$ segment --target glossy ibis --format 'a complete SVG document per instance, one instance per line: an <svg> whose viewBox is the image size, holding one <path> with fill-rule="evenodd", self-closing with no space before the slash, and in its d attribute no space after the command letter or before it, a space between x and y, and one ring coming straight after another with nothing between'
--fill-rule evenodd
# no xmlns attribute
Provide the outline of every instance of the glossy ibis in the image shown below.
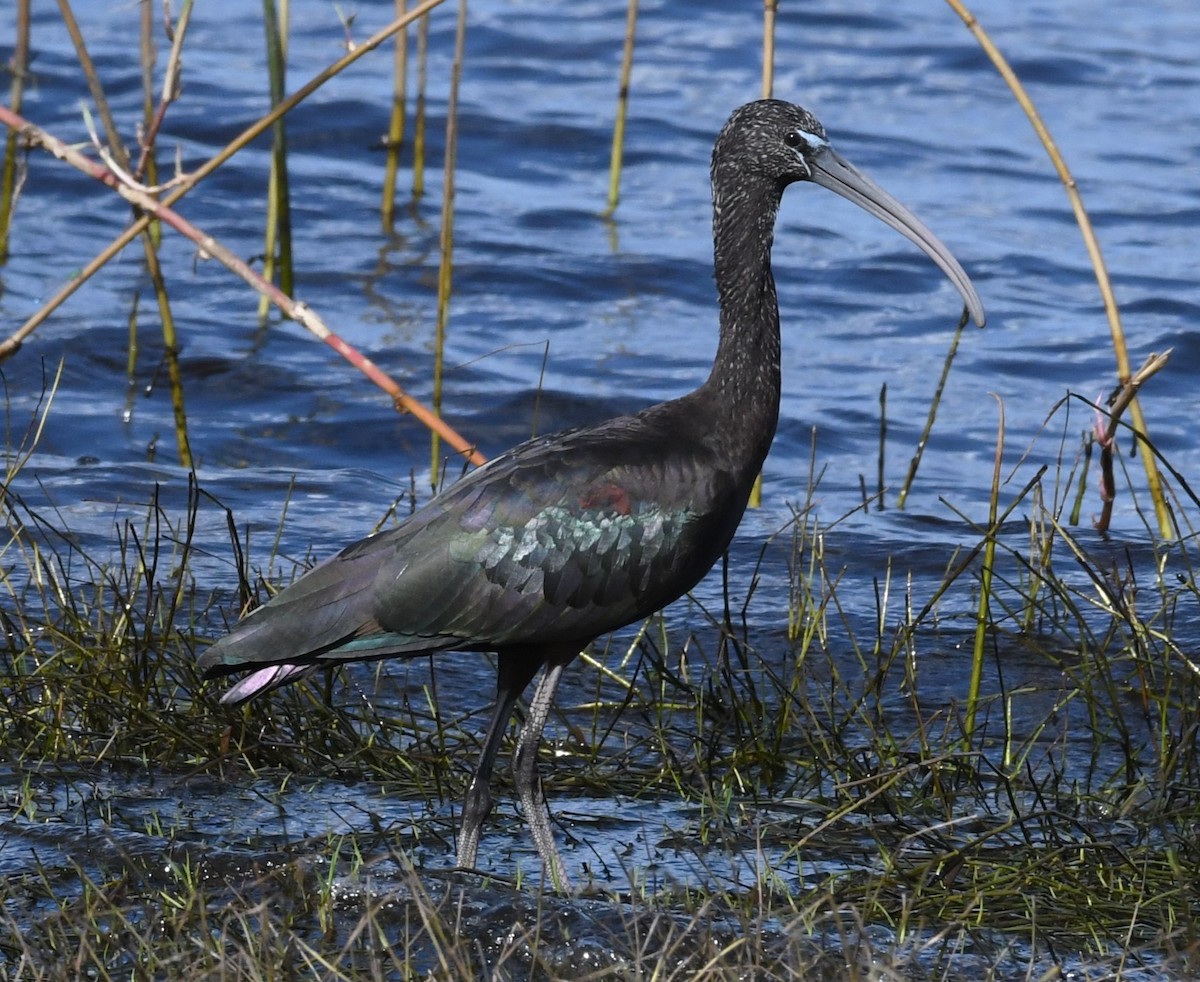
<svg viewBox="0 0 1200 982"><path fill-rule="evenodd" d="M397 527L350 545L257 609L198 659L207 677L249 671L220 701L236 704L319 669L354 661L455 651L494 651L498 657L497 699L475 772L464 801L457 856L459 867L474 867L483 823L492 806L490 784L494 763L517 700L542 668L511 763L515 786L546 874L557 887L567 889L567 877L553 837L537 772L538 746L563 670L583 647L599 636L650 615L694 587L722 554L733 537L776 429L780 399L780 318L770 258L776 214L785 186L802 180L819 184L863 207L920 246L955 284L974 320L982 326L984 310L966 274L940 241L902 205L833 151L822 126L806 109L768 99L737 108L715 141L711 166L715 276L719 300L719 343L710 376L696 391L628 416L528 441L464 477Z"/></svg>

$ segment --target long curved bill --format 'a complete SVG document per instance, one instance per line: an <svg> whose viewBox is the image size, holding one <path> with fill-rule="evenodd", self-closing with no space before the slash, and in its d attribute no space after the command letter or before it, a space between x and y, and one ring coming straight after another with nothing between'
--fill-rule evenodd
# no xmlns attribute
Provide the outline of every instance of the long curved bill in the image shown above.
<svg viewBox="0 0 1200 982"><path fill-rule="evenodd" d="M809 160L812 181L855 203L918 245L950 279L962 297L971 317L979 327L983 327L986 317L980 300L968 276L948 249L923 223L895 198L826 145L820 148Z"/></svg>

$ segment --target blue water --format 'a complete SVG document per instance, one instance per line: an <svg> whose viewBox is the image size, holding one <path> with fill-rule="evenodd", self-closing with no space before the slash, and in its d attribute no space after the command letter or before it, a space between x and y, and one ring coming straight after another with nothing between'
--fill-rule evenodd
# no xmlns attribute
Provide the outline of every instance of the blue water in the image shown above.
<svg viewBox="0 0 1200 982"><path fill-rule="evenodd" d="M1081 404L1055 409L1067 392L1099 398L1116 382L1110 336L1091 266L1065 193L1026 119L959 19L941 3L905 0L887 6L819 0L780 11L775 93L816 111L839 151L909 205L955 253L980 289L989 326L965 334L906 511L893 507L960 311L955 291L913 246L849 204L810 186L788 190L773 252L784 326L784 395L779 434L765 470L764 507L748 516L734 551L733 594L743 597L761 546L803 500L815 453L815 516L828 526L861 503L860 476L875 491L880 387L887 384L887 510L856 514L825 536L842 576L838 597L850 612L869 619L889 555L898 591L906 573L932 588L956 546L976 540L955 512L984 523L1002 402L1009 497L1043 464L1072 461L1091 416ZM460 101L453 295L446 352L445 417L490 455L530 434L593 420L679 394L703 379L716 346L707 171L712 139L733 107L759 95L760 7L719 2L642 3L620 205L612 222L602 220L625 10L619 0L563 4L473 3ZM990 0L974 10L1027 85L1078 183L1111 271L1135 367L1149 353L1174 348L1169 366L1145 388L1142 401L1153 440L1180 473L1196 476L1200 299L1194 234L1200 215L1199 6L1179 0L1144 7L1113 0L1015 4ZM369 531L411 483L428 493L429 438L333 352L290 323L256 324L256 297L237 279L169 233L162 253L180 336L186 405L198 481L253 531L254 555L264 562L287 500L277 574ZM410 208L406 192L394 235L380 231L378 208L390 87L391 55L370 55L291 114L288 121L298 297L420 399L430 399L443 132L454 17L444 9L431 31L427 195ZM188 474L176 464L171 404L139 246L91 280L2 367L11 429L22 432L60 361L63 374L38 448L12 486L33 507L48 507L96 555L114 547L116 523L143 510L157 483L168 505L182 508ZM107 191L42 153L32 153L0 287L0 325L11 331L124 227L129 210ZM184 65L184 90L159 139L164 172L177 145L186 168L196 167L267 108L258 7L230 0L210 0L196 10ZM268 152L260 141L186 197L178 210L241 256L260 255ZM58 15L41 7L34 25L35 77L23 114L69 143L87 140L80 107L88 95ZM79 3L84 32L127 141L141 115L134 6ZM289 87L294 88L342 52L343 31L329 3L293 2ZM1077 530L1089 547L1121 555L1128 544L1154 576L1143 515L1145 479L1135 459L1116 503L1111 539ZM754 605L776 620L788 589L784 549L769 555ZM928 691L962 697L963 653L948 649L925 664ZM202 587L234 600L235 577L226 559L197 562ZM215 507L202 513L198 534L216 556L227 556L224 516ZM132 389L125 373L130 305L141 296L141 345ZM359 41L388 19L393 4L363 0L352 29ZM710 577L696 597L719 605L720 581ZM1083 522L1100 508L1093 474ZM1054 669L1032 663L1015 666L1035 680ZM11 25L0 26L0 56L9 57ZM492 684L481 661L479 692Z"/></svg>
<svg viewBox="0 0 1200 982"><path fill-rule="evenodd" d="M464 77L445 415L490 455L530 432L588 420L678 394L703 377L715 345L706 167L713 135L732 106L756 94L759 37L755 19L710 3L681 22L666 5L647 5L640 27L621 204L612 227L601 221L623 11L620 4L571 5L567 14L485 3L473 12ZM1001 398L1012 456L1025 449L1063 393L1106 394L1114 382L1113 356L1090 265L1061 186L1012 98L948 8L912 2L886 17L819 5L780 19L776 94L805 103L823 118L838 148L912 207L956 253L979 286L991 323L965 336L908 512L946 516L939 494L970 510L986 497ZM1189 381L1198 343L1187 325L1198 308L1190 230L1197 210L1188 25L1195 12L1183 3L1127 28L1125 8L1093 39L1077 27L1085 6L1017 12L1002 3L978 12L1027 82L1083 190L1125 311L1132 360L1174 346L1174 361L1143 396L1153 438L1184 474L1195 459L1188 424L1198 396ZM291 323L257 330L253 295L215 262L196 261L191 246L171 236L164 251L182 350L190 433L201 480L243 519L273 527L286 477L299 479L285 542L323 553L367 525L413 470L427 470L426 436L353 371ZM879 386L888 384L888 481L898 485L919 432L959 306L951 287L915 248L847 203L808 186L789 191L774 255L785 328L785 393L779 436L766 471L768 511L796 499L816 425L823 511L832 516L859 501L859 473L874 491ZM444 84L431 85L429 193L389 239L376 221L390 59L369 57L302 106L289 121L299 297L421 399L429 399ZM124 369L129 302L145 285L137 248L85 287L4 366L12 419L20 424L39 396L43 368L66 358L56 404L30 472L74 508L80 476L96 501L144 497L152 479L176 483L170 404L147 298L135 395L126 392ZM0 310L14 327L123 226L126 210L101 189L42 154L32 155ZM171 111L161 145L183 148L185 168L207 157L262 110L258 24L239 4L209 4L193 26L186 95ZM260 254L265 152L254 147L187 198L180 210L242 256ZM85 139L79 107L85 93L53 15L35 24L37 82L25 114L70 142ZM138 100L129 18L99 5L85 26L120 122L131 133ZM338 52L339 27L327 6L296 5L290 56L293 86ZM443 79L453 24L443 15L435 29L429 77ZM381 22L388 5L364 5L355 31ZM1138 527L1127 495L1118 504L1116 528ZM1033 461L1054 460L1055 439L1035 445ZM339 501L339 521L327 521L330 495Z"/></svg>

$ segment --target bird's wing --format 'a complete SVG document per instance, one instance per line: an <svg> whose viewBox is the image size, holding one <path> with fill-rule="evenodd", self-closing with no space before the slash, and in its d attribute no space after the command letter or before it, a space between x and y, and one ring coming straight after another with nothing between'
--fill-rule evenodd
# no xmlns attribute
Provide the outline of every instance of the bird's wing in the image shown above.
<svg viewBox="0 0 1200 982"><path fill-rule="evenodd" d="M581 643L658 609L695 585L727 543L725 512L714 520L714 502L728 497L727 482L687 454L649 447L636 430L623 445L610 428L599 442L587 435L529 446L498 467L489 480L451 496L444 522L406 543L400 574L376 584L381 626L394 630L451 634L481 648L575 640Z"/></svg>
<svg viewBox="0 0 1200 982"><path fill-rule="evenodd" d="M660 608L696 584L727 544L744 506L733 481L703 459L703 450L671 448L633 418L521 445L464 478L394 529L357 542L320 565L258 609L200 657L200 667L212 676L266 664L341 661L450 649L488 650L516 645L588 640Z"/></svg>

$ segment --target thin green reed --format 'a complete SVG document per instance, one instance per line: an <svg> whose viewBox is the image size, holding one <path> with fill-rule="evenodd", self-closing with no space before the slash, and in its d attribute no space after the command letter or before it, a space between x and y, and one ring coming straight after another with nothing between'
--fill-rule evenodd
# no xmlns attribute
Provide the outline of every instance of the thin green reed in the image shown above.
<svg viewBox="0 0 1200 982"><path fill-rule="evenodd" d="M987 641L991 634L991 621L990 610L997 537L999 529L998 517L998 502L1005 432L1004 404L997 399L999 410L998 432L990 497L988 521L980 580L980 592L977 612L971 671L963 728L965 741L969 746L974 732L980 696L984 661Z"/></svg>
<svg viewBox="0 0 1200 982"><path fill-rule="evenodd" d="M461 79L465 45L467 7L466 0L459 0L454 54L448 98L443 183L443 195L439 244L440 258L438 284L434 376L432 400L434 413L441 415L441 409L445 340L449 314L449 302L452 289L453 261L453 240L458 97ZM440 439L435 431L431 439L431 480L434 488L438 488L440 464Z"/></svg>
<svg viewBox="0 0 1200 982"><path fill-rule="evenodd" d="M140 5L139 36L140 60L142 72L143 119L142 128L146 135L136 174L138 179L151 186L158 184L158 170L154 139L155 97L154 77L157 58L155 39L156 26L154 12L151 4L144 3ZM147 228L156 249L161 246L161 223L154 221Z"/></svg>
<svg viewBox="0 0 1200 982"><path fill-rule="evenodd" d="M417 92L415 104L413 154L413 184L412 191L414 199L418 199L424 195L426 96L429 28L429 16L423 15L418 26L417 53Z"/></svg>
<svg viewBox="0 0 1200 982"><path fill-rule="evenodd" d="M8 255L8 243L18 181L18 167L19 135L10 129L7 134L2 174L0 178L0 262L4 262ZM9 104L14 112L21 113L25 81L28 73L30 34L30 0L18 0L16 11L16 22L13 53L10 65L11 78Z"/></svg>
<svg viewBox="0 0 1200 982"><path fill-rule="evenodd" d="M290 213L290 199L287 160L287 140L285 116L279 115L272 124L272 150L268 192L264 255L264 278L271 282L277 279L280 290L291 298L294 292L294 279ZM263 19L266 44L271 108L275 108L285 99L286 79L287 36L289 28L288 0L281 0L278 11L274 0L263 0ZM258 313L260 321L266 320L271 301L264 295L259 298Z"/></svg>
<svg viewBox="0 0 1200 982"><path fill-rule="evenodd" d="M604 217L611 217L618 206L622 166L624 138L628 109L630 82L635 41L638 7L638 0L628 0L627 14L622 62L620 74L617 110L614 126L610 162L610 177L607 206L603 213Z"/></svg>
<svg viewBox="0 0 1200 982"><path fill-rule="evenodd" d="M179 348L173 315L155 243L148 229L142 231L141 238L148 275L155 293L164 341L164 357L170 388L179 462L185 468L193 466L183 393L182 376L178 361ZM59 0L60 14L73 44L79 64L103 127L107 146L102 146L89 114L85 109L85 116L93 141L108 165L133 182L131 158L116 125L99 75L88 51L84 37L68 0ZM142 216L141 210L134 208L135 219ZM131 334L137 326L131 325Z"/></svg>
<svg viewBox="0 0 1200 982"><path fill-rule="evenodd" d="M925 425L912 458L904 481L897 498L897 507L903 511L910 490L913 483L936 418L949 373L969 317L968 311L964 308L943 364L943 368L930 405Z"/></svg>
<svg viewBox="0 0 1200 982"><path fill-rule="evenodd" d="M381 218L383 229L389 233L394 227L396 185L399 168L400 155L404 140L407 94L407 70L408 30L404 28L396 34L395 45L393 94L388 133L386 139L386 157L381 206ZM407 0L396 0L396 17L403 17L407 9Z"/></svg>
<svg viewBox="0 0 1200 982"><path fill-rule="evenodd" d="M764 0L763 29L762 97L769 98L773 95L774 63L775 47L774 43L775 21L778 0ZM761 471L755 478L748 501L748 508L761 508L762 498L763 479Z"/></svg>
<svg viewBox="0 0 1200 982"><path fill-rule="evenodd" d="M155 88L154 77L157 58L154 12L149 3L140 6L139 43L142 78L143 113L142 128L144 134L141 155L133 176L151 186L158 183L158 175L155 136ZM132 418L137 388L136 380L139 349L138 334L140 295L135 292L128 317L127 376L127 389L124 413L126 421ZM162 231L161 223L156 220L150 223L146 231L155 249L161 248Z"/></svg>

